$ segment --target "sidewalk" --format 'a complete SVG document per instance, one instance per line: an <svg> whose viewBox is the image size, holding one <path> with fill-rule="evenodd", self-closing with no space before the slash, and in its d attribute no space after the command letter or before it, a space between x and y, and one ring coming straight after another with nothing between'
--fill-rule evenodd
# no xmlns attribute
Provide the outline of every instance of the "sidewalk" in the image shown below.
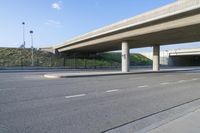
<svg viewBox="0 0 200 133"><path fill-rule="evenodd" d="M152 130L147 133L200 133L200 109L197 110L188 114L184 116L174 120L166 124Z"/></svg>

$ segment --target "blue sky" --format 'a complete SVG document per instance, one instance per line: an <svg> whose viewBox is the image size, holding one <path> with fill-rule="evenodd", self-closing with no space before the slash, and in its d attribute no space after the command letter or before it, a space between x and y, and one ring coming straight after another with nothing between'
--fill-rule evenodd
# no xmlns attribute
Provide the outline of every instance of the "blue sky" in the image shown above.
<svg viewBox="0 0 200 133"><path fill-rule="evenodd" d="M0 47L19 47L22 43L22 24L23 20L26 24L26 47L30 47L30 38L29 31L32 30L34 31L34 44L36 48L51 46L60 43L78 35L83 34L87 32L101 27L142 13L159 7L175 1L176 0L110 0L1 0L0 9L0 15L1 19L0 24ZM162 49L174 49L181 48L200 47L200 43L196 43L192 45L184 44L185 45L166 46ZM135 51L147 50L149 49L136 49Z"/></svg>

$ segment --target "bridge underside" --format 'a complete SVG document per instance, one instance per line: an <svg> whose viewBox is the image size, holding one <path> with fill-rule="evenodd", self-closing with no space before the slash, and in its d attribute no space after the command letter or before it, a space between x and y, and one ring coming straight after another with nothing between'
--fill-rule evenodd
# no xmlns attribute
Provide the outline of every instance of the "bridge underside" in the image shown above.
<svg viewBox="0 0 200 133"><path fill-rule="evenodd" d="M112 51L117 50L121 50L121 44L123 41L127 41L129 45L129 48L136 48L152 46L156 44L160 45L177 44L179 43L194 42L200 41L200 9L199 9L184 13L174 16L168 17L139 25L138 26L134 26L127 29L122 30L111 33L100 35L96 37L94 37L90 39L86 39L82 41L78 41L74 43L63 45L64 46L57 48L58 52L65 52L72 53L76 52L81 53L94 53Z"/></svg>
<svg viewBox="0 0 200 133"><path fill-rule="evenodd" d="M200 66L200 55L184 55L182 56L170 56L169 59L169 65L174 66Z"/></svg>
<svg viewBox="0 0 200 133"><path fill-rule="evenodd" d="M160 46L163 45L167 45L183 43L192 42L196 42L200 41L200 10L199 6L193 5L195 8L184 10L179 10L179 12L170 12L175 10L175 8L168 8L168 6L161 9L158 11L163 11L163 9L167 8L168 13L169 12L168 16L158 16L152 19L144 21L133 21L136 22L116 28L112 28L97 34L88 33L89 37L87 34L83 37L79 37L64 43L55 48L58 52L63 53L71 54L77 53L81 54L88 53L97 53L118 50L122 50L122 71L127 72L130 70L128 69L129 63L129 52L130 48L137 48L153 46L153 70L157 71L159 70ZM155 15L159 12L154 11L151 15ZM176 8L182 7L183 5L178 5ZM198 4L196 1L191 1L194 2ZM189 2L188 0L184 2ZM185 4L180 2L180 4Z"/></svg>
<svg viewBox="0 0 200 133"><path fill-rule="evenodd" d="M200 41L200 24L198 24L194 25L185 27L167 30L153 33L137 36L130 38L123 39L123 40L127 40L129 44L129 48L134 48L147 47L152 46L156 44L163 45L175 44L189 42L195 42ZM78 48L66 51L62 51L64 52L71 53L96 53L110 51L117 50L121 50L121 44L122 40L117 40L115 41L110 42L95 44L97 45L90 45L83 47Z"/></svg>

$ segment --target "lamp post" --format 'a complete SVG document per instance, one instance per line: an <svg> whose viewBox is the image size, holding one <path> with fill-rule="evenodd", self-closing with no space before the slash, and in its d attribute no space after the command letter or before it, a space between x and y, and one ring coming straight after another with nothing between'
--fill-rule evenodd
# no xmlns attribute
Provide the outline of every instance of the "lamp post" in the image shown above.
<svg viewBox="0 0 200 133"><path fill-rule="evenodd" d="M22 45L24 49L25 47L25 22L22 22L22 24L23 30L22 28L23 32L23 44Z"/></svg>
<svg viewBox="0 0 200 133"><path fill-rule="evenodd" d="M33 31L31 29L30 33L31 37L31 59L32 63L31 66L34 66L34 59L33 46Z"/></svg>

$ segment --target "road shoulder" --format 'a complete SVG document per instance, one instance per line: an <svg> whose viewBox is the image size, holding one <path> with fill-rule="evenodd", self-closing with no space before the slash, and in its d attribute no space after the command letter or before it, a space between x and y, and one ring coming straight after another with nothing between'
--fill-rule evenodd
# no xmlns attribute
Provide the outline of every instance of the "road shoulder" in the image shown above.
<svg viewBox="0 0 200 133"><path fill-rule="evenodd" d="M158 112L153 113L137 119L131 122L125 123L121 125L112 128L104 132L107 133L128 133L132 132L141 133L146 133L151 132L149 133L154 133L154 129L155 131L155 133L159 133L162 132L162 126L164 126L176 120L181 119L188 115L189 114L200 110L200 99L198 98L199 99L192 100L188 102L177 105L167 109L162 110ZM189 131L193 129L189 127L188 127L186 127ZM180 127L183 122L181 120L180 122ZM191 118L186 117L184 120L186 120L186 118L190 119ZM161 128L161 131L159 131L159 128ZM169 126L169 128L173 128L171 127ZM200 112L198 112L199 113L200 115ZM167 130L166 133L168 132ZM176 131L175 129L174 131ZM173 133L172 131L171 133ZM173 124L172 125L173 127Z"/></svg>
<svg viewBox="0 0 200 133"><path fill-rule="evenodd" d="M157 128L153 129L150 131L148 132L151 133L190 133L188 132L193 133L199 133L200 131L200 109L198 109L180 118L174 120L168 123Z"/></svg>

